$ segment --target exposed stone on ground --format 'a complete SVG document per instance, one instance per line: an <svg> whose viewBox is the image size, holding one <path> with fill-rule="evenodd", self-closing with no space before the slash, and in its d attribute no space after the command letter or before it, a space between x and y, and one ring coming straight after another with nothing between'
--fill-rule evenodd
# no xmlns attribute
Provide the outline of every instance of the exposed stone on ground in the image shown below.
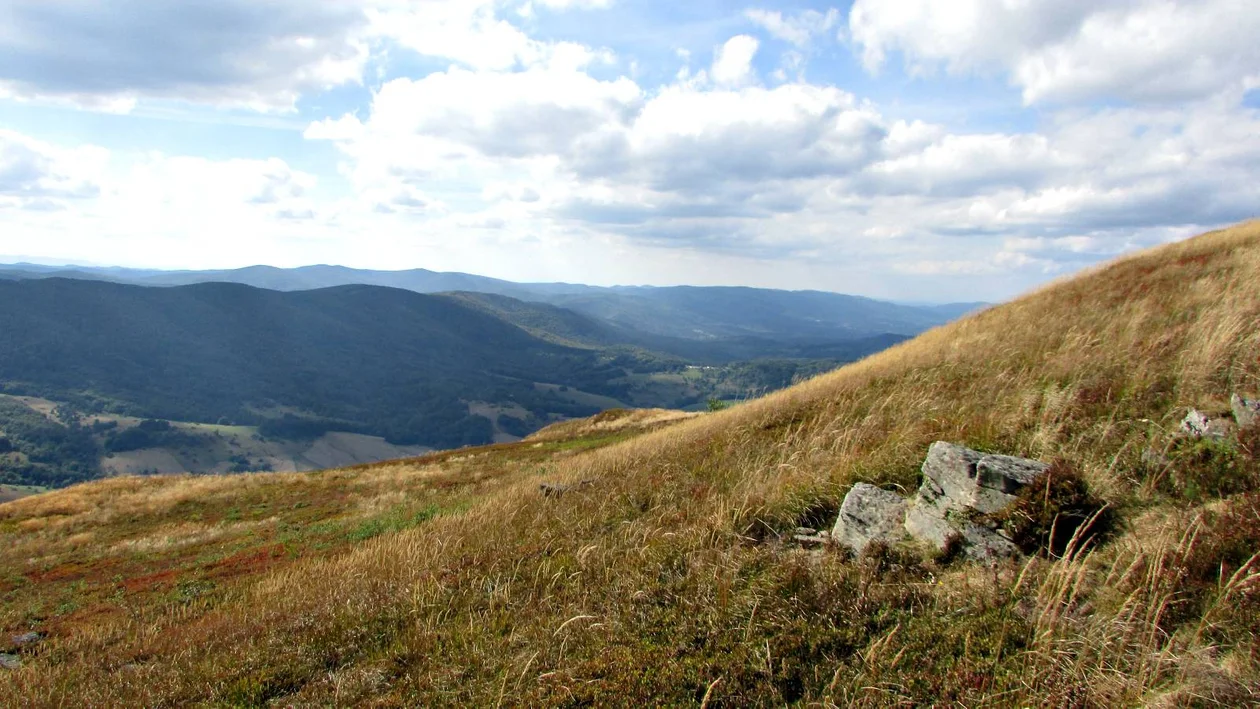
<svg viewBox="0 0 1260 709"><path fill-rule="evenodd" d="M19 658L13 655L0 653L0 669L11 670L18 670L21 666L21 662Z"/></svg>
<svg viewBox="0 0 1260 709"><path fill-rule="evenodd" d="M19 648L39 642L43 638L40 633L32 631L18 635L12 637L12 645L17 648Z"/></svg>
<svg viewBox="0 0 1260 709"><path fill-rule="evenodd" d="M557 498L568 492L589 487L596 483L592 480L584 480L574 484L548 483L540 483L539 488L544 497Z"/></svg>
<svg viewBox="0 0 1260 709"><path fill-rule="evenodd" d="M1260 399L1255 400L1243 398L1236 393L1231 396L1231 407L1234 418L1239 428L1245 429L1260 423Z"/></svg>
<svg viewBox="0 0 1260 709"><path fill-rule="evenodd" d="M797 527L792 539L800 543L805 546L813 546L826 544L832 541L830 533L824 530L820 531L813 528L803 527Z"/></svg>
<svg viewBox="0 0 1260 709"><path fill-rule="evenodd" d="M999 511L1014 501L1019 490L1046 470L1048 465L1041 462L1012 456L984 454L956 444L937 442L931 445L922 467L924 478L916 502L941 510L942 514L951 510L974 510L986 514Z"/></svg>
<svg viewBox="0 0 1260 709"><path fill-rule="evenodd" d="M866 483L857 483L846 496L840 509L839 515L830 536L859 554L872 542L894 543L905 536L904 522L907 503L897 494Z"/></svg>
<svg viewBox="0 0 1260 709"><path fill-rule="evenodd" d="M1231 434L1235 424L1227 419L1211 417L1195 409L1191 409L1181 424L1181 431L1193 437L1214 440L1223 440Z"/></svg>
<svg viewBox="0 0 1260 709"><path fill-rule="evenodd" d="M960 544L963 555L970 560L989 562L1018 554L1018 548L999 533L972 520L975 515L996 513L1014 503L1020 490L1040 477L1049 467L1047 463L1013 456L986 454L953 443L937 442L932 444L922 466L923 479L917 494L908 502L896 494L865 483L857 483L845 497L832 537L859 554L872 542L894 543L908 536L944 552L954 544Z"/></svg>

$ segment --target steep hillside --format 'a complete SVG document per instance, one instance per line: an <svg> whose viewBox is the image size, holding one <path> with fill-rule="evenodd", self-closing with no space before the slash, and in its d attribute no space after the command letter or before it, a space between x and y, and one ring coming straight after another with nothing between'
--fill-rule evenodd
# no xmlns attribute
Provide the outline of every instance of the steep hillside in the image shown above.
<svg viewBox="0 0 1260 709"><path fill-rule="evenodd" d="M297 476L104 481L0 505L0 626L7 635L34 629L49 637L17 654L23 668L0 674L0 694L33 705L601 705L1253 706L1260 700L1260 443L1252 430L1233 443L1192 442L1173 436L1188 407L1219 410L1232 394L1260 391L1260 222L1138 254L931 332L855 364L757 401L645 433L577 428L578 438L519 443L388 465ZM938 439L1051 461L1115 513L1115 528L1097 545L1060 558L1047 554L984 568L906 548L879 548L857 559L832 548L812 552L787 543L795 526L829 524L843 495L858 480L910 490L927 447Z"/></svg>

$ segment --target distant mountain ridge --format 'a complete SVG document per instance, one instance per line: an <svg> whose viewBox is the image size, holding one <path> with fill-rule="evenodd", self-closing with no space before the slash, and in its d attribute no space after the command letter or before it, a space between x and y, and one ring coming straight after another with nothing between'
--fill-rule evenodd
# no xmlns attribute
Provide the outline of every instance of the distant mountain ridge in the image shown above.
<svg viewBox="0 0 1260 709"><path fill-rule="evenodd" d="M816 343L860 339L886 335L912 336L988 304L961 303L932 306L903 305L864 297L819 291L790 291L744 287L702 286L625 286L603 287L563 283L518 283L471 274L435 272L424 269L381 271L322 265L285 269L268 266L206 271L162 271L83 267L66 269L28 264L0 265L0 278L17 279L60 277L155 286L177 286L211 282L230 282L279 291L301 291L347 285L376 285L424 293L465 292L495 295L563 307L618 328L626 328L646 334L688 340L755 338Z"/></svg>

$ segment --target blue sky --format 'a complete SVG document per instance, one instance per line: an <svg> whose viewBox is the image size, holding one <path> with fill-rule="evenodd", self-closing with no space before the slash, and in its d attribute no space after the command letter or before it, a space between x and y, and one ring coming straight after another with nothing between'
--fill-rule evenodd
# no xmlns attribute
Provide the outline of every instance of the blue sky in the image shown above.
<svg viewBox="0 0 1260 709"><path fill-rule="evenodd" d="M829 290L908 300L1001 299L1118 254L1256 216L1260 199L1260 7L1237 0L856 0L852 3L754 3L603 0L203 0L0 0L0 259L171 268L335 263L358 267L457 270L512 279L645 284L732 284Z"/></svg>

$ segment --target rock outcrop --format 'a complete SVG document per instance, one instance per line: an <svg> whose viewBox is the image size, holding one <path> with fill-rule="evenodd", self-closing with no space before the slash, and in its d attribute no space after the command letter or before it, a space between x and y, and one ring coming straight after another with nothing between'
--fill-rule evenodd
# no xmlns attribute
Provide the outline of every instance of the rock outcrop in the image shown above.
<svg viewBox="0 0 1260 709"><path fill-rule="evenodd" d="M1260 424L1260 400L1255 400L1244 398L1236 393L1231 396L1231 407L1233 415L1237 424L1240 429L1245 429Z"/></svg>
<svg viewBox="0 0 1260 709"><path fill-rule="evenodd" d="M1191 409L1182 421L1180 429L1182 433L1197 438L1212 440L1224 440L1233 432L1234 424L1229 419L1212 417L1195 409Z"/></svg>
<svg viewBox="0 0 1260 709"><path fill-rule="evenodd" d="M996 531L974 521L977 516L1000 512L1015 501L1020 490L1040 477L1050 466L1038 461L1006 455L985 454L956 444L936 442L930 448L922 466L923 480L917 493L909 502L894 493L863 483L856 484L846 496L831 537L859 554L874 542L894 543L909 536L942 551L957 543L967 558L978 561L990 561L1019 554L1015 545Z"/></svg>
<svg viewBox="0 0 1260 709"><path fill-rule="evenodd" d="M904 520L907 503L897 494L866 483L857 483L846 496L840 509L838 518L830 535L832 539L847 546L858 554L873 542L893 543L905 536Z"/></svg>

